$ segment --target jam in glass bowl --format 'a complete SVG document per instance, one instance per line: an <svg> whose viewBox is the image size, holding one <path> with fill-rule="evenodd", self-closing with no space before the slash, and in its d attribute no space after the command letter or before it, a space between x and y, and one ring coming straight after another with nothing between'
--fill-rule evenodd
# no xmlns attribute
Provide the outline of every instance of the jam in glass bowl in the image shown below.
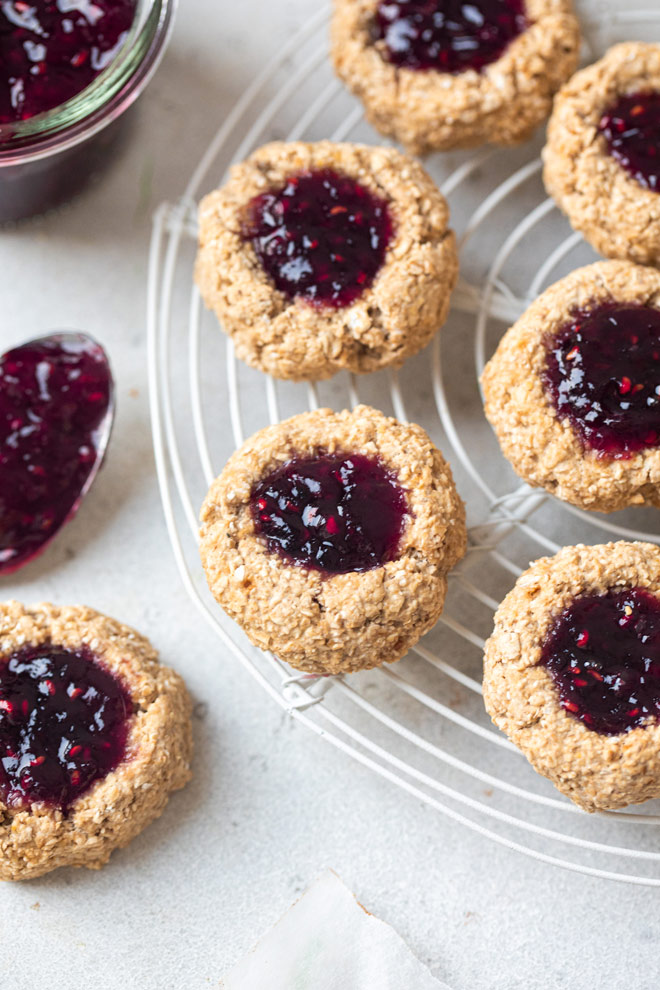
<svg viewBox="0 0 660 990"><path fill-rule="evenodd" d="M81 190L92 173L106 164L124 131L125 113L144 89L160 61L171 30L176 0L32 0L7 0L0 5L0 223L42 213Z"/></svg>

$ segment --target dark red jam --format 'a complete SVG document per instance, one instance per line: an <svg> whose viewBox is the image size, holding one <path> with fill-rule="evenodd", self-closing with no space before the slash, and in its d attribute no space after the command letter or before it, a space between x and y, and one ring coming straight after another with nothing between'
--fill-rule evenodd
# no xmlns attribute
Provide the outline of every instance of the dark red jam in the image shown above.
<svg viewBox="0 0 660 990"><path fill-rule="evenodd" d="M110 64L123 44L134 19L137 0L0 0L0 125L26 119L60 105L79 94Z"/></svg>
<svg viewBox="0 0 660 990"><path fill-rule="evenodd" d="M378 567L396 556L408 511L405 493L394 476L376 460L362 455L320 455L314 458L293 459L264 479L252 492L251 507L256 530L265 540L269 551L278 553L287 560L305 567L330 573L365 571Z"/></svg>
<svg viewBox="0 0 660 990"><path fill-rule="evenodd" d="M393 227L387 203L350 178L327 170L290 176L285 186L254 198L248 206L243 231L244 239L250 241L264 269L280 291L290 298L298 297L314 305L339 308L350 305L370 286L383 263Z"/></svg>
<svg viewBox="0 0 660 990"><path fill-rule="evenodd" d="M622 167L645 188L660 192L660 92L649 92L635 94L621 97L618 102L607 110L600 120L599 129L606 140L609 152Z"/></svg>
<svg viewBox="0 0 660 990"><path fill-rule="evenodd" d="M571 322L548 342L548 354L544 382L560 419L567 419L584 446L609 459L626 459L638 451L660 444L660 311L638 305L620 305L612 303L590 312L577 313Z"/></svg>
<svg viewBox="0 0 660 990"><path fill-rule="evenodd" d="M26 647L7 658L0 658L0 801L9 807L20 808L42 803L65 810L95 782L117 767L125 755L129 717L133 713L130 696L118 680L85 649L75 652L53 646Z"/></svg>
<svg viewBox="0 0 660 990"><path fill-rule="evenodd" d="M387 60L395 65L415 70L433 70L455 74L470 69L479 71L499 58L510 43L528 27L523 0L380 0L377 7L373 29L374 41L383 43L383 51Z"/></svg>
<svg viewBox="0 0 660 990"><path fill-rule="evenodd" d="M549 671L558 689L562 707L590 729L605 735L614 735L626 732L660 715L660 601L641 587L623 591L612 591L605 595L580 597L559 616L543 648L541 662Z"/></svg>
<svg viewBox="0 0 660 990"><path fill-rule="evenodd" d="M108 417L111 413L112 380L103 350L87 338L56 335L12 349L0 358L0 575L9 573L26 563L42 550L65 521L75 512L81 496L96 470L102 452L98 445L107 439Z"/></svg>

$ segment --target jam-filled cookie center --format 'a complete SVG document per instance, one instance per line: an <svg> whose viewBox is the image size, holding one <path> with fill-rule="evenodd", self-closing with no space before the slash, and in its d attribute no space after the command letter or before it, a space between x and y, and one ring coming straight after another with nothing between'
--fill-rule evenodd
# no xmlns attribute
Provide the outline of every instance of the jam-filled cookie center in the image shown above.
<svg viewBox="0 0 660 990"><path fill-rule="evenodd" d="M5 0L0 5L0 124L23 120L58 106L79 94L109 65L120 49L134 20L137 0Z"/></svg>
<svg viewBox="0 0 660 990"><path fill-rule="evenodd" d="M125 754L129 717L132 711L130 697L116 678L98 663L86 648L77 651L47 647L26 647L6 658L0 658L0 801L9 807L20 809L39 803L65 810L93 784L118 766Z"/></svg>
<svg viewBox="0 0 660 990"><path fill-rule="evenodd" d="M314 305L339 308L351 304L370 286L382 266L393 231L393 226L387 202L376 196L353 179L327 169L291 176L283 187L260 195L249 202L243 226L243 238L251 243L261 264L278 289L290 298L300 298Z"/></svg>
<svg viewBox="0 0 660 990"><path fill-rule="evenodd" d="M614 735L626 732L660 715L660 601L641 587L599 596L587 596L576 599L557 619L543 648L541 662L549 671L559 692L562 707L592 730L605 735Z"/></svg>
<svg viewBox="0 0 660 990"><path fill-rule="evenodd" d="M329 573L364 571L378 567L396 557L408 512L406 496L396 479L379 461L359 454L345 455L322 455L312 458L296 458L283 465L257 485L252 494L251 507L256 530L265 539L268 550L279 554L287 561Z"/></svg>
<svg viewBox="0 0 660 990"><path fill-rule="evenodd" d="M379 0L373 26L374 38L387 60L395 65L415 70L433 70L455 74L469 69L480 70L500 57L510 42L528 27L523 0Z"/></svg>
<svg viewBox="0 0 660 990"><path fill-rule="evenodd" d="M599 123L599 130L606 140L609 153L640 185L654 192L660 192L660 92L648 92L624 96L604 113Z"/></svg>
<svg viewBox="0 0 660 990"><path fill-rule="evenodd" d="M111 402L111 382L109 369L101 348L60 342L55 338L15 348L0 358L0 572L14 569L34 556L68 517L97 462L99 435Z"/></svg>
<svg viewBox="0 0 660 990"><path fill-rule="evenodd" d="M608 304L593 311L576 314L571 322L549 341L544 383L560 419L567 419L585 447L606 458L626 458L641 450L660 445L660 311L640 305Z"/></svg>

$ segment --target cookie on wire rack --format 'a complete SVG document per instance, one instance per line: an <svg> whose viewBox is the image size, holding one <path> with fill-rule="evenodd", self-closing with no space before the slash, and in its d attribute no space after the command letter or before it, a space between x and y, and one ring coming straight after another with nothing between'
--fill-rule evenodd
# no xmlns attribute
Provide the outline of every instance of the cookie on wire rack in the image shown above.
<svg viewBox="0 0 660 990"><path fill-rule="evenodd" d="M545 186L575 228L582 233L588 242L605 257L625 259L644 264L660 264L660 52L660 44L626 42L612 47L602 59L577 73L558 93L548 128L547 144L543 152Z"/></svg>
<svg viewBox="0 0 660 990"><path fill-rule="evenodd" d="M419 163L393 149L326 142L273 143L260 148L246 161L233 167L227 185L203 198L199 210L199 247L195 275L202 297L233 341L238 356L248 364L282 379L311 380L327 378L341 370L362 373L399 365L426 345L445 321L458 273L457 253L446 201Z"/></svg>
<svg viewBox="0 0 660 990"><path fill-rule="evenodd" d="M26 607L15 601L0 605L0 880L22 880L40 876L60 866L82 866L97 869L106 863L114 849L125 846L163 811L171 792L184 786L190 778L191 740L191 703L181 676L159 664L155 650L142 635L115 620L84 606L60 607L48 604Z"/></svg>
<svg viewBox="0 0 660 990"><path fill-rule="evenodd" d="M495 724L519 747L537 771L551 780L558 789L586 811L621 808L660 796L660 548L653 544L620 542L597 546L564 547L556 556L537 560L518 580L495 614L494 630L485 647L483 692L486 707Z"/></svg>
<svg viewBox="0 0 660 990"><path fill-rule="evenodd" d="M582 508L610 512L636 505L660 505L660 271L622 261L604 261L576 270L546 290L507 332L482 375L486 414L496 433L503 452L522 479Z"/></svg>
<svg viewBox="0 0 660 990"><path fill-rule="evenodd" d="M232 456L220 476L212 483L201 511L201 555L209 586L215 598L257 645L302 670L318 674L336 674L369 668L400 659L439 618L447 591L447 573L466 551L465 508L455 489L449 466L419 425L405 425L369 407L361 406L338 414L326 409L301 414L257 432Z"/></svg>
<svg viewBox="0 0 660 990"><path fill-rule="evenodd" d="M401 142L412 153L419 154L491 143L508 146L524 142L551 111L553 95L577 67L580 41L579 26L570 0L441 0L335 0L332 27L332 57L337 74L364 104L368 120L378 131Z"/></svg>

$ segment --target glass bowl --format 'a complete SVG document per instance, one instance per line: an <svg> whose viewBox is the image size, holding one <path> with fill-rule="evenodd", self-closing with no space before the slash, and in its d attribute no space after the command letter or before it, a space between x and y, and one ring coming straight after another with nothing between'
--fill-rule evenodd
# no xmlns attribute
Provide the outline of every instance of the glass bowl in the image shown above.
<svg viewBox="0 0 660 990"><path fill-rule="evenodd" d="M73 98L49 111L21 121L0 125L0 223L17 220L47 211L83 188L89 177L107 163L119 142L126 113L144 89L158 66L170 36L177 0L138 0L134 22L125 43L116 58L92 83Z"/></svg>

